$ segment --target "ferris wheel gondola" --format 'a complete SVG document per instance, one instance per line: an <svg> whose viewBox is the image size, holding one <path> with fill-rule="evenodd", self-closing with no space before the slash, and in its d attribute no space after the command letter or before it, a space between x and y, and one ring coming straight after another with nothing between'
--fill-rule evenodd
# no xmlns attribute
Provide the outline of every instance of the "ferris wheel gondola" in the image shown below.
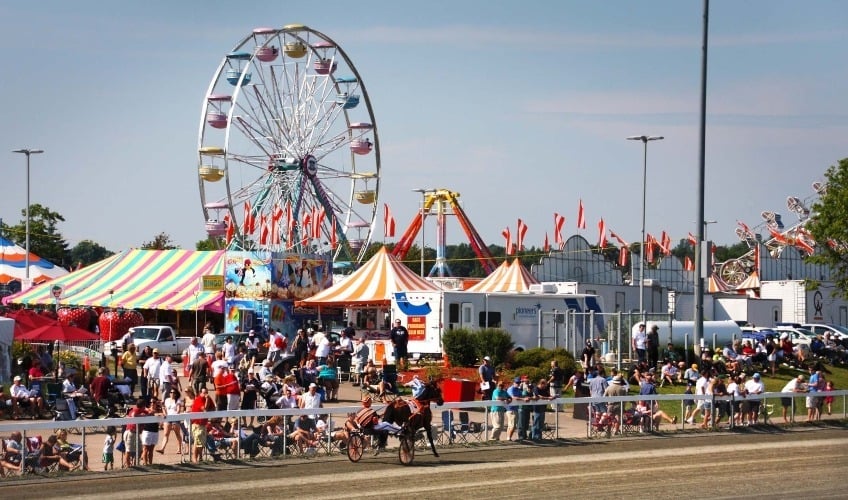
<svg viewBox="0 0 848 500"><path fill-rule="evenodd" d="M201 203L208 234L225 240L229 250L276 250L303 253L332 252L335 257L355 261L361 260L374 232L381 175L379 140L372 106L359 72L338 44L322 33L302 25L288 25L282 28L256 28L223 57L212 79L203 102L198 142L198 178Z"/></svg>

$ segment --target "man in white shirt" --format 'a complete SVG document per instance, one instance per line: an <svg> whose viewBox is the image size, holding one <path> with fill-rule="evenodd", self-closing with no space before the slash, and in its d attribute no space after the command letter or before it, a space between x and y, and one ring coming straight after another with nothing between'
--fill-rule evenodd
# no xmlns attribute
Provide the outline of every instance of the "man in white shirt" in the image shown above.
<svg viewBox="0 0 848 500"><path fill-rule="evenodd" d="M199 344L197 337L193 337L191 341L184 354L188 356L188 365L191 366L197 358L198 354L205 351L204 347Z"/></svg>
<svg viewBox="0 0 848 500"><path fill-rule="evenodd" d="M761 377L759 373L755 373L752 378L745 383L745 389L748 395L748 396L753 395L763 394L765 391L764 385L761 381ZM755 426L758 422L759 411L761 403L759 399L749 399L750 411L748 418L748 422Z"/></svg>
<svg viewBox="0 0 848 500"><path fill-rule="evenodd" d="M172 360L170 356L166 356L160 368L159 373L160 394L163 396L163 400L167 398L174 379L172 373L171 362Z"/></svg>
<svg viewBox="0 0 848 500"><path fill-rule="evenodd" d="M317 392L317 384L313 383L310 383L308 391L300 396L300 409L317 409L322 407L323 399L321 393ZM314 414L308 416L314 420L318 420L318 414Z"/></svg>
<svg viewBox="0 0 848 500"><path fill-rule="evenodd" d="M267 359L272 360L270 361L275 362L282 356L281 347L282 343L277 341L277 339L283 336L272 328L268 330L269 336L268 344L269 342Z"/></svg>
<svg viewBox="0 0 848 500"><path fill-rule="evenodd" d="M226 360L223 359L223 352L215 352L215 361L213 361L211 365L212 371L212 376L213 378L219 375L224 368L230 367Z"/></svg>
<svg viewBox="0 0 848 500"><path fill-rule="evenodd" d="M216 350L215 334L209 329L205 329L204 334L201 339L201 344L203 345L205 352L208 356L213 356Z"/></svg>
<svg viewBox="0 0 848 500"><path fill-rule="evenodd" d="M318 365L322 365L326 364L331 350L331 345L329 339L320 332L316 333L315 337L321 335L315 344L316 348L315 355Z"/></svg>
<svg viewBox="0 0 848 500"><path fill-rule="evenodd" d="M151 399L158 399L159 395L159 373L164 361L159 356L159 349L153 349L151 358L147 359L143 367L143 371L147 377L148 383L148 393Z"/></svg>
<svg viewBox="0 0 848 500"><path fill-rule="evenodd" d="M13 384L10 388L10 396L13 402L13 406L22 407L26 407L24 408L35 406L39 414L43 407L43 399L32 393L22 384L22 380L20 376L15 376L13 380Z"/></svg>
<svg viewBox="0 0 848 500"><path fill-rule="evenodd" d="M236 347L233 341L232 336L227 336L225 342L222 347L222 350L224 359L228 364L230 368L234 368L233 364L236 353Z"/></svg>
<svg viewBox="0 0 848 500"><path fill-rule="evenodd" d="M781 391L783 393L802 393L807 392L804 375L798 375L797 377L792 379L785 385ZM787 412L793 403L793 398L795 401L799 401L803 398L781 397L782 409L782 414L785 425L786 424L790 423L787 416Z"/></svg>

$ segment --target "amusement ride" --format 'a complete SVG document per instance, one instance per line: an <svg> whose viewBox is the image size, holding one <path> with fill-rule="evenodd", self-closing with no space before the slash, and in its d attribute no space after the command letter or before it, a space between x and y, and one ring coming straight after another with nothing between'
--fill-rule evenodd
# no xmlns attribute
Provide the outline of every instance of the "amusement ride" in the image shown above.
<svg viewBox="0 0 848 500"><path fill-rule="evenodd" d="M328 36L304 25L294 24L278 28L255 28L221 59L203 100L198 140L198 179L201 205L208 235L224 239L227 250L263 250L302 253L332 253L335 259L360 262L374 231L381 172L379 139L373 109L360 74L342 48Z"/></svg>

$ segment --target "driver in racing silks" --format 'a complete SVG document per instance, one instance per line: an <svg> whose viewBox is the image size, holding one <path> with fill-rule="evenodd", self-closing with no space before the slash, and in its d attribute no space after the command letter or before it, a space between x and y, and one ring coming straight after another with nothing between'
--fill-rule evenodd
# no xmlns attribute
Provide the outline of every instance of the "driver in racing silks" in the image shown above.
<svg viewBox="0 0 848 500"><path fill-rule="evenodd" d="M357 427L366 433L376 435L378 440L374 455L376 456L385 449L389 431L398 429L390 423L381 422L379 414L371 407L372 401L371 397L366 395L361 400L362 407L357 412L353 418L353 422L347 422L346 427L350 430L355 430Z"/></svg>

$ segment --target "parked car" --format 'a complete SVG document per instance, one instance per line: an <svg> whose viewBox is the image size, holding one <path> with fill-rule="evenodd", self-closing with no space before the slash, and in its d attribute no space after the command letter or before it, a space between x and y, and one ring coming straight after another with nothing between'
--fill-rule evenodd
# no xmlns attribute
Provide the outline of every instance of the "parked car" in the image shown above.
<svg viewBox="0 0 848 500"><path fill-rule="evenodd" d="M842 326L836 325L813 323L815 324L805 324L801 327L812 332L817 335L822 335L829 333L834 340L838 343L840 343L844 346L848 347L848 328Z"/></svg>
<svg viewBox="0 0 848 500"><path fill-rule="evenodd" d="M774 329L780 335L785 333L789 334L792 344L795 345L803 344L808 346L810 345L815 334L809 330L799 328L783 326L779 326Z"/></svg>

